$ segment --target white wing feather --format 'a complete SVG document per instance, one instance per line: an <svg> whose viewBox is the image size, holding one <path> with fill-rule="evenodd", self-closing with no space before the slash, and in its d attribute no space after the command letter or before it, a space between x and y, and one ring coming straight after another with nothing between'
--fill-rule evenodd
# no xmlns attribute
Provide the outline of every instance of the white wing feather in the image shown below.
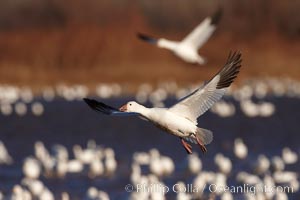
<svg viewBox="0 0 300 200"><path fill-rule="evenodd" d="M176 104L169 108L169 111L173 112L192 121L197 124L197 118L207 111L210 108L225 94L226 90L230 85L236 77L239 72L241 65L241 54L237 52L232 54L230 53L224 67L220 71L217 75L216 75L205 85L199 88L184 98Z"/></svg>
<svg viewBox="0 0 300 200"><path fill-rule="evenodd" d="M216 89L216 87L219 81L220 76L218 75L217 75L206 85L201 89L200 87L194 94L189 97L184 99L170 108L169 109L170 111L182 116L196 123L197 123L197 118L207 111L216 102L223 96L226 90L225 88L221 89Z"/></svg>
<svg viewBox="0 0 300 200"><path fill-rule="evenodd" d="M203 46L211 36L215 30L218 22L220 19L222 15L222 8L218 9L214 15L206 18L195 28L194 28L192 32L187 35L182 41L181 44L183 44L191 47L196 50Z"/></svg>
<svg viewBox="0 0 300 200"><path fill-rule="evenodd" d="M181 44L187 45L197 50L198 49L205 44L210 37L213 33L215 31L216 27L215 25L211 25L210 21L212 20L210 18L206 18L203 22L198 25L195 29L182 40Z"/></svg>

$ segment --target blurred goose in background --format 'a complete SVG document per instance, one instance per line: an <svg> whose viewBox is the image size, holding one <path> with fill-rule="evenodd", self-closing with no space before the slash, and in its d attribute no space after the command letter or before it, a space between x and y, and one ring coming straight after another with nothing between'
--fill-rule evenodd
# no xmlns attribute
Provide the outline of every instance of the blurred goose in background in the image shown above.
<svg viewBox="0 0 300 200"><path fill-rule="evenodd" d="M70 199L70 195L66 192L62 192L61 196L61 200L69 200Z"/></svg>
<svg viewBox="0 0 300 200"><path fill-rule="evenodd" d="M148 165L150 162L150 155L146 152L136 152L133 154L133 158L134 162L140 165Z"/></svg>
<svg viewBox="0 0 300 200"><path fill-rule="evenodd" d="M229 174L231 172L232 168L232 163L230 159L224 156L222 155L224 154L219 153L217 154L216 154L214 159L215 163L218 167L219 171L224 174Z"/></svg>
<svg viewBox="0 0 300 200"><path fill-rule="evenodd" d="M25 176L26 177L33 179L38 179L40 175L41 171L41 166L38 160L32 157L27 157L29 158L26 158L23 164L23 173Z"/></svg>
<svg viewBox="0 0 300 200"><path fill-rule="evenodd" d="M55 95L55 90L53 88L49 87L45 87L42 92L42 96L45 101L50 102L54 99L56 94Z"/></svg>
<svg viewBox="0 0 300 200"><path fill-rule="evenodd" d="M39 161L42 165L42 166L45 170L46 177L47 176L52 175L52 173L56 163L55 158L50 155L49 152L43 143L44 142L38 141L34 143L34 154L35 156Z"/></svg>
<svg viewBox="0 0 300 200"><path fill-rule="evenodd" d="M19 200L31 200L32 198L32 197L29 191L25 189L19 185L17 184L16 186L15 184L12 190L12 194L10 198L8 199Z"/></svg>
<svg viewBox="0 0 300 200"><path fill-rule="evenodd" d="M94 151L95 153L94 149L90 149L88 148L84 149L79 145L74 145L73 148L73 152L76 159L85 164L89 164L94 160L95 156Z"/></svg>
<svg viewBox="0 0 300 200"><path fill-rule="evenodd" d="M163 176L163 172L164 172L161 161L160 156L161 158L161 156L158 150L156 149L151 149L149 152L150 156L150 160L149 167L150 172L158 177L159 177Z"/></svg>
<svg viewBox="0 0 300 200"><path fill-rule="evenodd" d="M221 117L230 117L234 115L235 113L235 108L233 104L232 103L228 103L224 101L220 101L218 102L212 107L211 111Z"/></svg>
<svg viewBox="0 0 300 200"><path fill-rule="evenodd" d="M205 176L206 176L205 174L206 172L202 173L199 173L194 179L192 183L195 188L199 188L199 191L197 193L193 193L194 200L195 199L200 199L200 198L202 195L204 191L203 187L204 189L206 186L207 181Z"/></svg>
<svg viewBox="0 0 300 200"><path fill-rule="evenodd" d="M79 173L83 171L84 167L83 163L82 163L79 161L75 159L70 160L66 161L67 165L67 172L70 173Z"/></svg>
<svg viewBox="0 0 300 200"><path fill-rule="evenodd" d="M40 102L36 102L31 105L31 110L32 112L35 116L39 116L43 114L44 112L44 108L43 104L39 103Z"/></svg>
<svg viewBox="0 0 300 200"><path fill-rule="evenodd" d="M193 174L197 174L201 171L202 167L202 163L197 153L196 153L189 155L187 158L188 164L188 168L189 172Z"/></svg>
<svg viewBox="0 0 300 200"><path fill-rule="evenodd" d="M259 178L260 177L246 172L241 171L243 172L239 172L236 177L236 180L239 182L245 183L251 185L255 185L261 183L261 179Z"/></svg>
<svg viewBox="0 0 300 200"><path fill-rule="evenodd" d="M271 176L267 174L267 175L264 176L263 181L263 185L267 188L274 188L276 187L275 183L273 179L273 177L271 177ZM274 195L277 192L265 192L266 199L273 199Z"/></svg>
<svg viewBox="0 0 300 200"><path fill-rule="evenodd" d="M1 104L0 105L0 113L6 116L8 116L12 114L13 110L12 105L8 103L3 103Z"/></svg>
<svg viewBox="0 0 300 200"><path fill-rule="evenodd" d="M265 155L261 154L262 155L259 155L255 164L254 170L256 173L257 174L263 174L267 172L269 170L270 166L270 162L269 160Z"/></svg>
<svg viewBox="0 0 300 200"><path fill-rule="evenodd" d="M233 200L234 198L232 194L233 193L227 192L225 192L221 195L220 200Z"/></svg>
<svg viewBox="0 0 300 200"><path fill-rule="evenodd" d="M277 156L273 156L271 160L272 167L274 171L283 171L285 167L285 164L281 157Z"/></svg>
<svg viewBox="0 0 300 200"><path fill-rule="evenodd" d="M88 200L108 200L110 199L108 194L106 192L99 190L98 189L94 187L90 187L87 192L86 197L85 199Z"/></svg>
<svg viewBox="0 0 300 200"><path fill-rule="evenodd" d="M288 171L277 171L275 172L274 172L273 176L276 183L291 183L293 181L297 181L298 177L298 174L296 172Z"/></svg>
<svg viewBox="0 0 300 200"><path fill-rule="evenodd" d="M52 149L53 153L57 160L68 160L69 158L69 156L67 148L65 146L58 144L57 144L53 146Z"/></svg>
<svg viewBox="0 0 300 200"><path fill-rule="evenodd" d="M269 117L275 113L276 109L274 104L269 102L263 102L259 104L258 107L260 115L260 116L265 117Z"/></svg>
<svg viewBox="0 0 300 200"><path fill-rule="evenodd" d="M288 200L289 199L287 194L284 192L278 192L275 194L275 198L273 199L278 200Z"/></svg>
<svg viewBox="0 0 300 200"><path fill-rule="evenodd" d="M24 116L27 112L27 108L26 104L22 102L19 102L15 104L15 111L18 116Z"/></svg>
<svg viewBox="0 0 300 200"><path fill-rule="evenodd" d="M227 178L225 174L221 173L217 172L219 173L215 173L215 176L213 181L211 182L213 183L219 187L226 187L227 183L225 182L227 182ZM215 193L219 196L225 191L220 190L216 190Z"/></svg>
<svg viewBox="0 0 300 200"><path fill-rule="evenodd" d="M37 197L41 195L45 187L42 181L28 178L24 178L21 182L22 186L26 187L32 194L35 197Z"/></svg>
<svg viewBox="0 0 300 200"><path fill-rule="evenodd" d="M159 128L180 138L181 142L187 153L192 154L192 147L187 141L198 144L203 152L208 151L204 145L209 144L213 139L212 131L197 127L197 119L209 109L225 94L226 90L236 78L241 66L241 54L237 52L229 54L227 61L222 69L207 83L182 99L170 108L147 108L133 101L129 102L118 109L114 108L103 103L95 100L84 98L84 100L92 109L105 114L115 116L121 116L136 115L146 120L151 122Z"/></svg>
<svg viewBox="0 0 300 200"><path fill-rule="evenodd" d="M173 52L177 56L186 62L190 63L197 64L197 63L202 65L206 62L204 58L198 54L198 49L202 47L207 41L211 36L215 30L220 19L222 15L222 10L220 7L212 16L208 17L201 22L196 28L181 41L173 41L162 38L158 39L151 37L141 33L137 34L138 38L149 43L154 44L158 47L161 48L167 49Z"/></svg>
<svg viewBox="0 0 300 200"><path fill-rule="evenodd" d="M25 178L21 181L22 185L23 186L32 194L32 198L29 199L32 199L49 200L53 200L54 198L54 196L50 190L39 180L37 180Z"/></svg>
<svg viewBox="0 0 300 200"><path fill-rule="evenodd" d="M165 176L168 176L172 174L173 173L175 169L175 165L173 161L170 157L165 156L161 156L160 160L163 172L164 177Z"/></svg>
<svg viewBox="0 0 300 200"><path fill-rule="evenodd" d="M290 148L286 147L282 150L282 155L283 161L287 164L293 164L297 162L298 161L298 157L297 153L292 151Z"/></svg>
<svg viewBox="0 0 300 200"><path fill-rule="evenodd" d="M44 189L41 194L40 193L39 199L44 200L54 200L55 198L54 199L54 195L48 188L44 188Z"/></svg>
<svg viewBox="0 0 300 200"><path fill-rule="evenodd" d="M293 189L295 193L299 191L300 187L300 184L298 180L296 179L292 179L294 180L291 180L289 184L292 189L293 187Z"/></svg>
<svg viewBox="0 0 300 200"><path fill-rule="evenodd" d="M236 140L235 138L234 145L234 153L237 158L242 159L246 158L246 157L248 153L248 149L247 147L241 138L237 138Z"/></svg>
<svg viewBox="0 0 300 200"><path fill-rule="evenodd" d="M181 181L177 182L174 186L174 188L177 194L176 195L176 200L190 200L192 199L192 195L186 192L184 192L186 189L186 184L184 182Z"/></svg>
<svg viewBox="0 0 300 200"><path fill-rule="evenodd" d="M102 161L102 156L97 156L99 157L95 157L95 158L90 165L89 170L89 176L90 178L94 178L96 177L104 174L104 165Z"/></svg>
<svg viewBox="0 0 300 200"><path fill-rule="evenodd" d="M130 180L132 184L133 183L135 185L140 184L141 176L142 178L141 168L139 164L137 163L132 163L131 168Z"/></svg>
<svg viewBox="0 0 300 200"><path fill-rule="evenodd" d="M0 166L1 164L5 164L9 165L13 163L13 159L8 152L3 142L0 139Z"/></svg>
<svg viewBox="0 0 300 200"><path fill-rule="evenodd" d="M105 171L106 175L111 176L113 175L117 168L117 162L115 158L115 154L113 150L114 149L108 148L104 150L105 162L104 160Z"/></svg>

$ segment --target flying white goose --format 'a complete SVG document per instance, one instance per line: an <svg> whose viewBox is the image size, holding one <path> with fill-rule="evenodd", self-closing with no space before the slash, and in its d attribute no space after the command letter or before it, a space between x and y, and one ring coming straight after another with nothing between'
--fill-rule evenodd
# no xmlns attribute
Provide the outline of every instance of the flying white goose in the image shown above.
<svg viewBox="0 0 300 200"><path fill-rule="evenodd" d="M205 145L210 143L213 139L212 131L197 127L197 118L206 112L216 102L223 96L226 90L234 80L239 72L241 65L241 54L237 52L229 54L227 61L222 69L207 83L182 99L170 108L147 108L133 101L129 102L118 109L97 101L85 98L84 100L92 109L105 114L115 116L121 116L136 115L146 120L151 122L159 128L169 133L179 137L188 154L192 153L192 146L185 141L187 141L198 144L203 152L207 152Z"/></svg>
<svg viewBox="0 0 300 200"><path fill-rule="evenodd" d="M195 64L197 63L202 65L206 62L204 58L198 54L198 49L203 46L214 32L219 21L222 15L222 10L223 9L219 8L214 15L206 18L189 34L181 41L173 41L162 38L157 39L149 36L145 34L139 33L137 34L138 38L147 42L155 45L160 48L164 48L170 50L177 56L186 62Z"/></svg>

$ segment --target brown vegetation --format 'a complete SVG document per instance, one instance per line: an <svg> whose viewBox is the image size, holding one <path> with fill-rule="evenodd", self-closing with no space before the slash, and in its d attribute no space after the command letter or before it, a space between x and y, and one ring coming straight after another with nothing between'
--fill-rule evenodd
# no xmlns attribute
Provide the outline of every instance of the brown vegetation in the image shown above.
<svg viewBox="0 0 300 200"><path fill-rule="evenodd" d="M51 85L61 82L70 83L82 83L92 86L100 82L114 82L134 84L145 82L154 83L163 80L175 80L181 83L188 83L208 79L222 66L230 50L240 50L243 54L243 68L239 80L248 77L267 76L289 76L300 80L300 42L299 38L300 20L296 13L300 7L297 3L279 1L247 1L229 0L224 3L224 16L216 33L199 52L208 59L208 64L203 66L190 65L181 61L169 52L138 41L135 36L136 31L148 32L153 35L166 37L175 40L183 37L206 16L212 13L219 6L217 1L209 1L205 3L193 0L185 4L180 1L136 1L132 4L127 1L84 1L80 0L72 1L45 0L38 3L32 0L27 0L27 4L17 5L11 5L9 0L0 2L0 82L34 86Z"/></svg>

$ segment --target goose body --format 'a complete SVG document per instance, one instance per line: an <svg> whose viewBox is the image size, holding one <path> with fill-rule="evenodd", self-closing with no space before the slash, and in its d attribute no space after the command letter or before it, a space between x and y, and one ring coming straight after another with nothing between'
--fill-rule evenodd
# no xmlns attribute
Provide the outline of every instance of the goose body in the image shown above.
<svg viewBox="0 0 300 200"><path fill-rule="evenodd" d="M179 116L173 113L166 108L146 108L144 107L140 112L139 114L141 115L161 129L171 134L173 134L179 137L186 137L192 134L196 133L197 127L195 123L191 121L186 118Z"/></svg>
<svg viewBox="0 0 300 200"><path fill-rule="evenodd" d="M135 115L147 120L166 132L179 137L187 153L192 153L192 146L188 143L186 141L199 145L202 151L206 153L206 149L205 145L210 143L213 139L212 131L197 127L197 119L216 103L225 93L227 89L236 77L241 66L241 54L236 52L232 54L230 53L226 63L222 69L205 85L200 87L190 94L178 101L179 102L168 108L148 108L133 101L129 102L117 109L98 101L85 98L84 101L93 109L106 115L119 116Z"/></svg>

